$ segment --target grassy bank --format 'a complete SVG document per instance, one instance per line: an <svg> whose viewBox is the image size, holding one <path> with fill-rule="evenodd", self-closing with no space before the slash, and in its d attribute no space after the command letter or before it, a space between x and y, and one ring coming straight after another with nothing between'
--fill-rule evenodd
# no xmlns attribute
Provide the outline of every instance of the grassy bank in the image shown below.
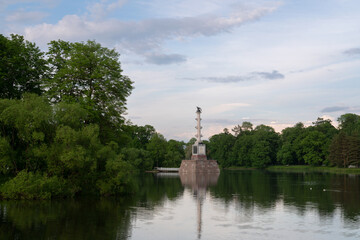
<svg viewBox="0 0 360 240"><path fill-rule="evenodd" d="M330 167L326 167L320 166L322 167L316 167L305 165L298 165L294 166L271 166L266 169L270 171L289 172L323 172L339 174L360 174L360 168L344 168Z"/></svg>
<svg viewBox="0 0 360 240"><path fill-rule="evenodd" d="M232 167L222 168L225 170L257 170L257 168L249 167L244 167L234 166L230 166Z"/></svg>

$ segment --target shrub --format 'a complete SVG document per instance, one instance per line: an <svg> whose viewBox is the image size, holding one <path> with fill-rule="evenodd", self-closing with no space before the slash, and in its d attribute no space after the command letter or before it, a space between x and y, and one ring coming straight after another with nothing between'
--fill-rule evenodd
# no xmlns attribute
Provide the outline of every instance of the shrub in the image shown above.
<svg viewBox="0 0 360 240"><path fill-rule="evenodd" d="M56 176L49 177L40 173L27 172L25 169L17 174L17 176L3 184L0 189L1 196L6 199L48 199L56 197L65 197L74 195L75 191L71 189L65 180Z"/></svg>
<svg viewBox="0 0 360 240"><path fill-rule="evenodd" d="M134 173L134 169L131 164L122 160L123 156L119 155L117 158L108 160L106 164L106 170L104 175L101 179L97 181L97 186L99 190L101 195L114 195L130 193L134 191L134 186L131 175Z"/></svg>

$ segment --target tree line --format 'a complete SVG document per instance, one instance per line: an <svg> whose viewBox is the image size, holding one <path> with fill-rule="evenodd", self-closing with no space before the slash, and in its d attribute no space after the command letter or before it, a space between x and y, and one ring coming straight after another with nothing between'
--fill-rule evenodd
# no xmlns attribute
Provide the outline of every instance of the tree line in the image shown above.
<svg viewBox="0 0 360 240"><path fill-rule="evenodd" d="M151 170L155 166L178 166L184 157L184 149L185 143L173 140L168 141L150 125L138 126L125 120L126 100L133 88L133 83L127 76L123 75L118 53L113 49L109 49L93 41L71 43L61 40L51 41L47 52L42 52L35 44L25 40L22 36L14 35L7 37L0 35L0 170L1 176L0 197L5 198L42 198L63 197L86 194L109 195L134 192L130 175L139 170Z"/></svg>
<svg viewBox="0 0 360 240"><path fill-rule="evenodd" d="M350 166L355 167L359 167L360 163L360 116L352 113L347 113L338 118L339 125L336 129L329 119L318 118L311 126L306 127L300 122L291 127L283 129L281 133L277 133L271 126L260 125L255 127L249 122L244 122L240 125L235 126L232 130L232 135L227 128L224 132L213 136L209 139L208 146L208 155L213 158L218 160L222 167L240 166L245 167L264 168L271 165L300 165L323 166L334 166L345 168Z"/></svg>
<svg viewBox="0 0 360 240"><path fill-rule="evenodd" d="M113 49L109 49L94 41L81 42L51 41L47 52L43 52L34 44L17 35L6 37L0 34L0 197L17 199L67 197L82 194L109 195L131 193L134 189L131 175L136 172L152 169L156 166L169 167L179 167L182 159L190 159L194 138L187 142L166 139L150 125L139 126L125 120L126 100L133 89L133 83L127 76L123 75L118 53ZM277 134L271 126L260 125L255 127L249 122L244 122L231 130L225 129L223 133L214 135L206 142L209 158L216 159L222 167L238 166L262 168L272 165L295 165L302 164L347 167L351 165L359 166L360 158L360 116L353 114L344 114L339 119L339 129L334 128L329 120L319 119L312 126L306 127L301 122Z"/></svg>

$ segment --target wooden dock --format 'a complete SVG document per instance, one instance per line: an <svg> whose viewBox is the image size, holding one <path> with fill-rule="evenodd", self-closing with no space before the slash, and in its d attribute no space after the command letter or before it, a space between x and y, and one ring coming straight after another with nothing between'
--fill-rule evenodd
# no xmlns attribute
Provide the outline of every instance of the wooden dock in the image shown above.
<svg viewBox="0 0 360 240"><path fill-rule="evenodd" d="M156 169L155 167L155 171L160 172L179 172L179 168L169 168L157 167Z"/></svg>

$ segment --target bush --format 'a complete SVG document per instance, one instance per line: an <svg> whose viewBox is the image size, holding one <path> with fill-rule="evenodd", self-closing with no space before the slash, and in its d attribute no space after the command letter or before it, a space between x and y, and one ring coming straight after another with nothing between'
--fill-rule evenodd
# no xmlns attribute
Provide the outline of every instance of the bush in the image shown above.
<svg viewBox="0 0 360 240"><path fill-rule="evenodd" d="M133 166L129 163L122 160L123 156L119 155L117 158L108 160L106 164L106 170L104 175L101 179L97 181L97 186L99 190L101 195L115 195L131 193L134 191L134 185L132 181L132 175L134 172Z"/></svg>
<svg viewBox="0 0 360 240"><path fill-rule="evenodd" d="M65 180L56 176L50 177L43 175L39 173L27 172L25 169L17 174L17 176L3 184L0 189L1 196L6 199L48 199L56 197L66 197L74 195L75 191L71 189Z"/></svg>

